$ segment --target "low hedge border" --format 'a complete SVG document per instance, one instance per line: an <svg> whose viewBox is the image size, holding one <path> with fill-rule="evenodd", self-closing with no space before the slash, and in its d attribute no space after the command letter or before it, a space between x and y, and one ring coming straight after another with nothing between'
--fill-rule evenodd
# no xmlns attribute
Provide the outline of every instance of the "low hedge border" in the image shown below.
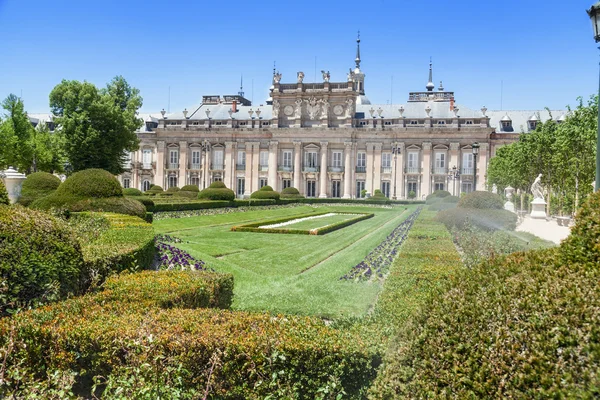
<svg viewBox="0 0 600 400"><path fill-rule="evenodd" d="M279 228L259 228L259 226L277 224L282 223L309 216L316 216L328 214L330 212L320 212L278 219L247 224L235 226L231 227L231 231L238 232L274 233L285 234L319 235L323 235L343 228L366 219L372 218L375 214L362 214L354 218L336 223L317 229L308 230ZM335 214L358 214L356 213L352 213L338 212Z"/></svg>
<svg viewBox="0 0 600 400"><path fill-rule="evenodd" d="M91 241L82 243L82 249L87 279L84 280L84 285L93 285L98 281L102 281L112 273L127 270L149 269L152 265L156 254L153 226L139 218L120 214L112 214L108 213L98 214L109 221L109 228L100 233L98 237ZM69 218L83 218L93 213L71 213Z"/></svg>
<svg viewBox="0 0 600 400"><path fill-rule="evenodd" d="M194 273L172 272L135 274L107 280L104 291L18 314L12 318L0 319L0 349L11 349L6 354L7 380L0 389L0 395L23 394L24 381L37 380L36 388L52 386L52 372L67 372L73 379L66 389L85 398L103 397L110 398L115 386L121 386L120 397L135 398L136 390L144 391L149 398L174 398L164 391L170 387L166 382L177 382L178 394L208 391L209 398L229 399L274 397L312 399L324 392L338 398L344 394L350 398L362 398L381 360L357 334L331 328L318 318L261 314L189 307L205 303L210 296L198 295L197 287L211 281L206 277L215 277L217 290L231 294L230 276L220 277L216 274L201 274L197 280L189 279ZM229 303L231 298L220 292L213 304ZM150 368L147 382L140 375L140 365ZM123 386L117 383L125 381L131 383Z"/></svg>

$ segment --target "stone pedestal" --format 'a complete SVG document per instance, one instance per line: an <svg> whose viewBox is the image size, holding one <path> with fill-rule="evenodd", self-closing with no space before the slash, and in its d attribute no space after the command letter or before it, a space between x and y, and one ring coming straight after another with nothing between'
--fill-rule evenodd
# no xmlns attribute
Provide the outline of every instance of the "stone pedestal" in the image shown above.
<svg viewBox="0 0 600 400"><path fill-rule="evenodd" d="M543 199L539 198L535 198L532 202L532 207L531 218L538 219L546 219L547 217L546 210L546 206L547 204Z"/></svg>
<svg viewBox="0 0 600 400"><path fill-rule="evenodd" d="M9 167L6 171L0 171L0 177L3 181L7 191L10 203L12 204L16 203L19 198L21 193L21 189L23 182L26 178L25 174L21 174L13 168Z"/></svg>
<svg viewBox="0 0 600 400"><path fill-rule="evenodd" d="M516 213L515 208L515 204L511 201L507 201L504 205L504 209L513 213Z"/></svg>

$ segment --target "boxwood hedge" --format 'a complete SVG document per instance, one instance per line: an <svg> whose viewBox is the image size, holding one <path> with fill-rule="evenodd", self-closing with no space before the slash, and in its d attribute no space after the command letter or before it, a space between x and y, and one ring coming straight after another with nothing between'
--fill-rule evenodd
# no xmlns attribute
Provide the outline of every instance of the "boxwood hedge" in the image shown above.
<svg viewBox="0 0 600 400"><path fill-rule="evenodd" d="M123 197L122 187L118 181L110 172L100 169L89 169L77 172L70 176L60 185L56 191L57 196L68 196L88 198L98 198Z"/></svg>
<svg viewBox="0 0 600 400"><path fill-rule="evenodd" d="M143 193L138 189L132 188L125 188L127 189L123 189L123 195L128 196L142 196Z"/></svg>
<svg viewBox="0 0 600 400"><path fill-rule="evenodd" d="M7 190L2 179L0 179L0 205L5 204L3 205L8 205L10 204Z"/></svg>
<svg viewBox="0 0 600 400"><path fill-rule="evenodd" d="M199 200L220 200L233 201L235 198L235 194L232 190L227 188L224 183L220 181L217 181L212 183L209 187L199 192L198 197Z"/></svg>
<svg viewBox="0 0 600 400"><path fill-rule="evenodd" d="M50 194L56 190L61 183L59 178L47 172L36 172L27 176L22 186L21 195L18 201L18 203L24 206L29 206L34 201Z"/></svg>
<svg viewBox="0 0 600 400"><path fill-rule="evenodd" d="M442 222L449 230L456 229L462 230L468 225L474 226L488 231L503 230L514 231L516 227L517 215L506 210L490 209L460 208L441 210L437 216L438 221Z"/></svg>
<svg viewBox="0 0 600 400"><path fill-rule="evenodd" d="M289 187L282 190L280 198L284 199L288 198L291 199L300 198L304 198L295 187Z"/></svg>
<svg viewBox="0 0 600 400"><path fill-rule="evenodd" d="M461 198L458 204L458 208L481 209L491 209L504 210L504 202L501 196L490 192L482 191L476 191L468 194Z"/></svg>
<svg viewBox="0 0 600 400"><path fill-rule="evenodd" d="M31 204L31 208L43 210L62 210L70 212L79 212L90 211L119 213L144 218L146 213L146 207L140 202L129 197L90 198L76 196L62 195L56 191L50 195L39 199L35 201Z"/></svg>
<svg viewBox="0 0 600 400"><path fill-rule="evenodd" d="M274 191L271 186L265 185L257 191L253 192L250 197L252 198L250 199L270 199L279 200L280 196L279 192Z"/></svg>

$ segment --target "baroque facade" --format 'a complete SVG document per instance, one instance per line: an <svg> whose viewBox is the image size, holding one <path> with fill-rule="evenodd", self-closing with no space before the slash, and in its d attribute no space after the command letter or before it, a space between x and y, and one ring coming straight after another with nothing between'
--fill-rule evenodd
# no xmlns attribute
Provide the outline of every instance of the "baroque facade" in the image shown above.
<svg viewBox="0 0 600 400"><path fill-rule="evenodd" d="M304 83L304 73L299 72L292 83L283 83L281 74L274 70L270 97L264 105L254 106L241 94L226 96L204 96L201 104L192 110L168 115L164 112L146 116L145 123L138 133L141 146L126 165L127 171L119 177L124 186L147 190L153 183L165 188L191 184L203 189L218 180L222 181L240 197L246 197L266 184L278 191L291 186L307 197L357 198L372 194L378 189L391 199L422 198L436 190L447 190L456 195L474 190L485 190L486 171L490 159L498 148L517 139L518 133L533 130L538 122L556 117L559 123L564 117L564 112L528 111L488 111L485 107L475 110L456 104L454 92L445 91L441 82L436 91L430 64L429 79L424 91L410 93L406 103L395 105L371 104L365 94L365 75L361 69L360 42L358 38L355 65L343 81L331 82L329 72L322 71L323 82L317 83ZM479 156L473 154L473 143L479 143Z"/></svg>

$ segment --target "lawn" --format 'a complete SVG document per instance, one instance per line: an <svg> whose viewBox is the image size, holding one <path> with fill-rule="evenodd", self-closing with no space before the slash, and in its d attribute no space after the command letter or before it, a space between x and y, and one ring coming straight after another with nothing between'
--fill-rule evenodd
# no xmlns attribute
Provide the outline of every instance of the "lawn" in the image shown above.
<svg viewBox="0 0 600 400"><path fill-rule="evenodd" d="M330 215L326 214L312 219L303 220L302 218L298 219L300 220L290 221L283 227L289 229L294 229L307 230L316 229L324 227L340 222L352 219L357 217L357 215L347 214L334 214Z"/></svg>
<svg viewBox="0 0 600 400"><path fill-rule="evenodd" d="M355 207L323 207L299 206L299 207L241 212L176 219L159 220L154 223L155 232L180 237L184 242L176 245L198 259L205 261L207 266L221 272L228 272L234 274L235 284L233 309L240 310L264 311L328 317L359 316L368 312L375 303L382 283L373 281L358 283L338 280L359 262L414 210L415 206L387 208ZM233 225L263 221L322 212L374 213L374 217L323 236L289 235L229 231Z"/></svg>

